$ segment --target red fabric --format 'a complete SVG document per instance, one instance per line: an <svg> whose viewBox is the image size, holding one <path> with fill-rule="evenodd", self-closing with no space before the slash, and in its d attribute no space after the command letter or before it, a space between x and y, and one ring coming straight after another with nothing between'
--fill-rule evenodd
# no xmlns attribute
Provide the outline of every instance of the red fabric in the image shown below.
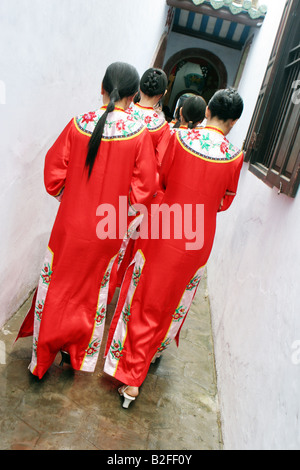
<svg viewBox="0 0 300 470"><path fill-rule="evenodd" d="M161 166L163 159L168 147L171 135L170 130L170 129L167 122L165 122L162 127L157 130L154 130L150 131L156 154L156 156L159 167Z"/></svg>
<svg viewBox="0 0 300 470"><path fill-rule="evenodd" d="M132 104L126 112L134 119L146 126L149 132L153 143L157 164L157 183L158 189L148 207L149 218L151 214L151 203L159 204L163 196L164 191L160 185L159 176L161 169L161 165L164 157L170 144L172 133L163 113L161 112L158 113L154 108L148 107L144 107L137 103L136 105ZM135 253L135 245L133 240L130 240L122 263L118 266L117 259L114 265L109 290L108 304L112 299L116 288L121 286L126 270Z"/></svg>
<svg viewBox="0 0 300 470"><path fill-rule="evenodd" d="M130 315L122 345L122 354L113 374L115 378L131 386L140 386L144 380L153 357L167 337L174 314L189 283L199 268L206 264L212 249L215 234L217 213L222 199L227 191L236 192L244 155L231 145L231 153L223 157L221 150L219 159L211 158L208 151L203 155L194 149L199 147L199 140L185 145L180 140L180 135L176 133L163 162L161 174L161 186L166 190L161 202L169 207L178 204L184 214L184 208L188 203L195 210L196 204L204 206L204 243L202 248L187 250L186 244L191 242L185 234L184 229L182 238L176 238L175 226L171 230L169 239L163 239L161 227L158 239L138 240L137 247L143 254L145 262L140 279L130 303ZM215 143L211 146L212 152L216 152L216 146L226 140L217 129L200 131L201 144L204 149L209 136ZM116 323L121 314L124 302L119 301L111 329L116 328ZM130 271L125 277L120 295L123 300L130 281ZM153 210L149 221L151 225L158 215ZM193 211L193 229L198 222ZM114 337L115 331L110 331L109 341ZM227 209L234 197L223 206ZM175 339L178 343L180 329ZM107 365L106 371L110 370Z"/></svg>
<svg viewBox="0 0 300 470"><path fill-rule="evenodd" d="M170 129L168 124L163 113L151 107L145 107L140 105L140 102L132 105L127 111L134 119L138 120L144 124L147 128L150 133L153 143L158 166L159 169L169 144L170 136Z"/></svg>
<svg viewBox="0 0 300 470"><path fill-rule="evenodd" d="M109 262L118 252L124 233L119 239L119 195L128 198L130 191L132 203L148 203L156 190L156 164L152 141L146 129L142 129L130 138L120 132L115 139L111 128L106 127L106 131L112 133L111 137L102 140L90 179L88 180L85 162L90 134L77 124L83 123L89 114L78 120L74 119L66 127L46 155L44 176L47 193L56 196L64 186L63 195L49 241L49 247L53 254L52 274L42 315L37 348L37 366L33 373L41 378L52 363L57 353L62 349L70 353L73 369L80 369L84 357L93 331L100 287ZM116 239L100 240L95 232L100 219L96 214L99 204L111 204L116 210ZM110 114L121 130L125 127L127 115L120 109ZM25 327L19 334L24 335Z"/></svg>
<svg viewBox="0 0 300 470"><path fill-rule="evenodd" d="M34 317L35 306L37 295L37 291L36 289L32 302L31 307L26 316L22 324L17 337L15 341L17 341L19 338L31 336L33 335Z"/></svg>

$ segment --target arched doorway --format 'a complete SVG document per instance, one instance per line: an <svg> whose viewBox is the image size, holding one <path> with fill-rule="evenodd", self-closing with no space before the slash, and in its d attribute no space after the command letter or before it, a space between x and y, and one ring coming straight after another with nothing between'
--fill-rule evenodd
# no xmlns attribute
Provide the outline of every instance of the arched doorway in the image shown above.
<svg viewBox="0 0 300 470"><path fill-rule="evenodd" d="M217 56L212 53L202 49L193 48L183 50L177 53L170 58L165 65L164 69L169 79L168 86L168 90L164 100L164 107L168 108L173 115L178 98L183 94L189 92L201 95L207 102L219 88L226 88L227 84L227 72L224 64Z"/></svg>

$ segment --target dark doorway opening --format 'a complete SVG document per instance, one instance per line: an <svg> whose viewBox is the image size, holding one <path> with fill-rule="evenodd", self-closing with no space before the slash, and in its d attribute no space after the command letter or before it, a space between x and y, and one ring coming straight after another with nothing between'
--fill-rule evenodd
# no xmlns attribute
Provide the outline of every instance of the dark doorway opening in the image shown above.
<svg viewBox="0 0 300 470"><path fill-rule="evenodd" d="M200 49L189 49L181 51L170 58L164 68L169 80L168 85L168 89L164 101L164 107L168 107L171 114L173 114L178 100L182 94L189 93L197 94L201 96L208 102L215 92L219 89L227 87L227 71L222 61L215 55L207 51Z"/></svg>

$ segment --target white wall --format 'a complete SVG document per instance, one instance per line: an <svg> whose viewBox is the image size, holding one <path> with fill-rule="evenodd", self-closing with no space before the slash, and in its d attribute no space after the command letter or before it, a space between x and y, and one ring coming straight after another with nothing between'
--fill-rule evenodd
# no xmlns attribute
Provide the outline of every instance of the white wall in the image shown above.
<svg viewBox="0 0 300 470"><path fill-rule="evenodd" d="M79 0L0 0L0 122L1 128L0 191L0 286L0 327L17 309L35 286L57 208L57 201L46 195L43 185L43 165L46 152L67 123L76 114L95 109L101 105L100 96L101 81L106 68L110 63L118 60L129 62L136 66L140 74L149 66L165 26L167 8L164 0Z"/></svg>
<svg viewBox="0 0 300 470"><path fill-rule="evenodd" d="M300 195L293 199L277 194L277 190L270 188L248 171L248 165L245 162L241 177L238 196L228 212L219 215L216 239L208 267L208 285L211 304L216 363L225 449L300 449L299 415L300 365L299 345L296 341L300 340L300 309L299 286L300 264L299 244L300 234ZM246 114L231 134L231 139L240 145L245 138L285 1L268 0L269 11L263 27L253 45L240 88L246 104Z"/></svg>

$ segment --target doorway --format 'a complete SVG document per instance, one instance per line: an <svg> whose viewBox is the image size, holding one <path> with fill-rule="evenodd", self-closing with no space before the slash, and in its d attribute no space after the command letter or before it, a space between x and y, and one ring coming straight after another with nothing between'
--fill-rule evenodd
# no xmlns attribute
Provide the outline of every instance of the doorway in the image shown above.
<svg viewBox="0 0 300 470"><path fill-rule="evenodd" d="M196 94L201 96L208 102L215 92L221 88L226 88L227 84L227 72L224 64L217 56L205 50L196 48L183 50L177 53L170 58L165 65L164 69L168 77L168 89L163 104L166 109L173 115L177 102L181 95L188 93Z"/></svg>

